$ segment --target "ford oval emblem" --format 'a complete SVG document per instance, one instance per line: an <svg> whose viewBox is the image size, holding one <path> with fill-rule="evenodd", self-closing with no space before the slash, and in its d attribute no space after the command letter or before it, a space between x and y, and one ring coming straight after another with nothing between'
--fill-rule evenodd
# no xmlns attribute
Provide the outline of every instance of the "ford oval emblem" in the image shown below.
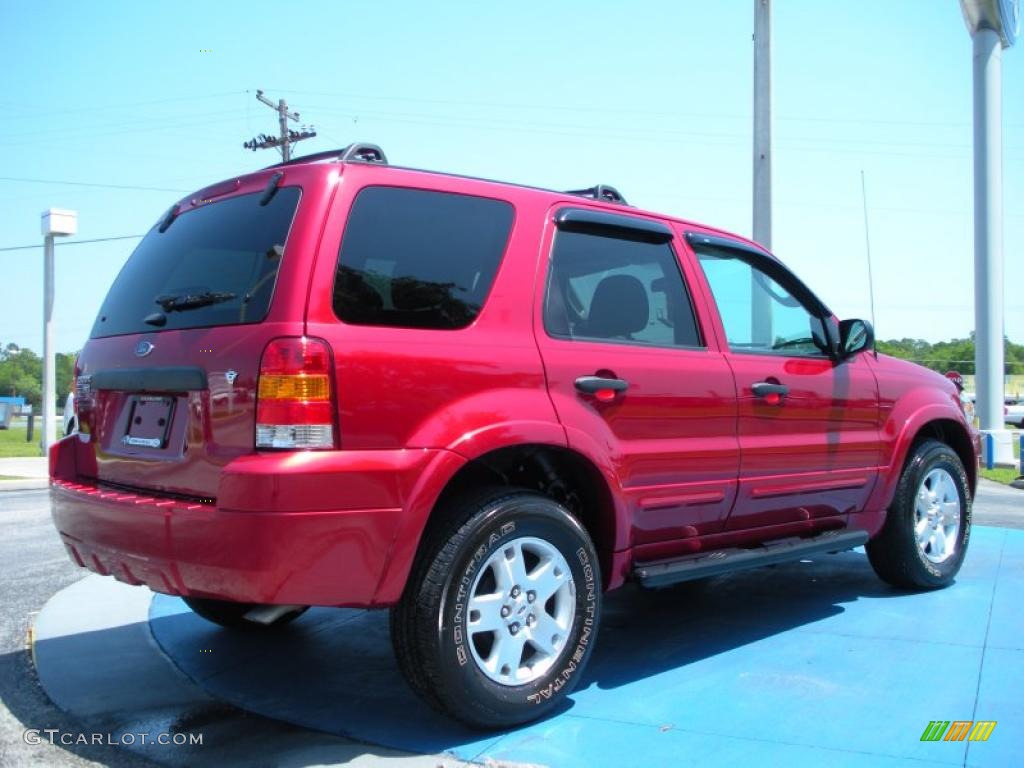
<svg viewBox="0 0 1024 768"><path fill-rule="evenodd" d="M148 341L141 341L136 344L134 352L135 352L136 356L143 357L151 353L155 345Z"/></svg>

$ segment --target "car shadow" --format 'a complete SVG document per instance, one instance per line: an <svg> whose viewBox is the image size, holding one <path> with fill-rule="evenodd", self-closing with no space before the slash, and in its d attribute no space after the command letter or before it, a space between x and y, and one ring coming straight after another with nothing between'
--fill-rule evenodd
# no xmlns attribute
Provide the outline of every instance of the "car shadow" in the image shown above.
<svg viewBox="0 0 1024 768"><path fill-rule="evenodd" d="M256 713L329 733L412 752L453 752L464 759L479 755L501 735L471 731L434 712L413 695L400 676L391 651L386 612L349 609L313 609L289 626L262 632L223 630L195 616L177 599L157 596L152 607L150 625L155 639L177 667L210 694ZM606 596L598 646L577 690L610 690L775 636L810 626L844 612L844 605L863 599L885 599L906 594L879 582L862 553L850 552L651 591L631 585ZM575 693L559 711L573 709Z"/></svg>

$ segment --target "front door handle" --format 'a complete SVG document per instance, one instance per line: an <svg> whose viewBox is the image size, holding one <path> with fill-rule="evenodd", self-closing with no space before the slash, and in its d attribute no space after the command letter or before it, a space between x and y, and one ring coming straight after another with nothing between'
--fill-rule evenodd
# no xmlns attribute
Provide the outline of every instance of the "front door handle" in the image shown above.
<svg viewBox="0 0 1024 768"><path fill-rule="evenodd" d="M757 382L752 385L752 391L755 396L762 398L770 404L775 404L788 394L789 389L786 385L765 381L763 382Z"/></svg>
<svg viewBox="0 0 1024 768"><path fill-rule="evenodd" d="M626 380L616 378L597 376L580 376L575 381L575 387L579 392L593 395L602 402L610 402L620 393L626 391L629 385Z"/></svg>

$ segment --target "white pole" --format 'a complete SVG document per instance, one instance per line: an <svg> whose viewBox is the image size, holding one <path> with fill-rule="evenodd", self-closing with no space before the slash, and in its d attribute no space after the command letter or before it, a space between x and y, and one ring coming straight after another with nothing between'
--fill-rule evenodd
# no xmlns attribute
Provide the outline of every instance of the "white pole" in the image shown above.
<svg viewBox="0 0 1024 768"><path fill-rule="evenodd" d="M1001 43L999 33L984 26L973 33L974 215L976 390L976 410L982 431L993 435L994 462L1013 463L1012 444L1003 420L1004 394L1003 266L1002 231Z"/></svg>
<svg viewBox="0 0 1024 768"><path fill-rule="evenodd" d="M753 239L767 249L771 249L772 200L771 157L772 144L771 125L771 7L770 0L754 0L755 10L754 50L753 179Z"/></svg>
<svg viewBox="0 0 1024 768"><path fill-rule="evenodd" d="M753 175L753 195L752 228L753 240L769 250L772 246L772 155L771 36L771 0L754 0ZM752 342L769 345L772 341L771 306L769 297L754 283L752 287Z"/></svg>
<svg viewBox="0 0 1024 768"><path fill-rule="evenodd" d="M55 374L55 364L52 334L54 297L54 235L49 234L45 236L44 276L43 354L42 428L41 430L43 455L48 455L49 447L56 441Z"/></svg>

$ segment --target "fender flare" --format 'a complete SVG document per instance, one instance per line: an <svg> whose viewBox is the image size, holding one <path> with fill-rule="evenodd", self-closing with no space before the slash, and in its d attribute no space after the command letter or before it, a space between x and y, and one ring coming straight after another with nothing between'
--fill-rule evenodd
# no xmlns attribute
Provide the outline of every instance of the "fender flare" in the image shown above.
<svg viewBox="0 0 1024 768"><path fill-rule="evenodd" d="M494 450L526 444L540 444L563 448L568 447L564 429L556 422L523 420L493 424L463 435L441 450L437 450L436 455L411 488L403 500L404 511L387 557L387 561L373 600L373 605L391 605L399 600L411 570L429 519L441 494L458 472L469 463Z"/></svg>
<svg viewBox="0 0 1024 768"><path fill-rule="evenodd" d="M877 484L868 502L865 506L865 511L886 510L891 503L911 446L917 436L926 425L935 421L955 422L962 431L964 439L973 445L971 434L963 420L963 415L950 405L932 402L924 405L911 413L904 421L896 439L890 443L892 450L887 462L884 455L882 463L885 470L882 476L882 481ZM882 430L885 431L902 420L895 409ZM971 467L966 467L970 477Z"/></svg>

